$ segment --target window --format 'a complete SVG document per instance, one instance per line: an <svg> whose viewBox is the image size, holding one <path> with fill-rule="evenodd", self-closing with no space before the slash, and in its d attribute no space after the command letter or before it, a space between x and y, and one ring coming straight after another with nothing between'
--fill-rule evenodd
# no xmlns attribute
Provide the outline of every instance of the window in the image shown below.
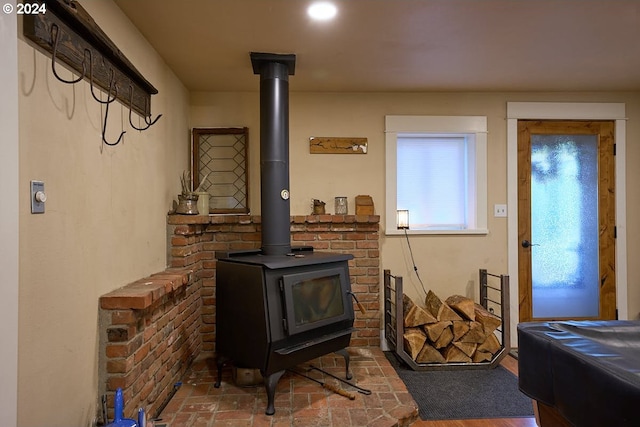
<svg viewBox="0 0 640 427"><path fill-rule="evenodd" d="M486 116L386 116L386 234L395 234L403 232L396 228L396 210L401 209L409 210L410 232L426 234L478 234L487 233L486 168Z"/></svg>
<svg viewBox="0 0 640 427"><path fill-rule="evenodd" d="M201 189L209 193L210 197L209 213L249 213L248 174L248 128L213 128L205 129L193 128L192 133L193 138L192 145L193 183L193 189L202 184Z"/></svg>

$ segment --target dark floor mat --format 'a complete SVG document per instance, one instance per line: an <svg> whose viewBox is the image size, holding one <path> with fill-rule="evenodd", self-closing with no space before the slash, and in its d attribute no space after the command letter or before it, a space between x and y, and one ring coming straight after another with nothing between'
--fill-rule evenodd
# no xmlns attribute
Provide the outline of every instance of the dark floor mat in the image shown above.
<svg viewBox="0 0 640 427"><path fill-rule="evenodd" d="M419 407L420 417L425 420L528 417L533 416L533 407L531 399L519 391L517 377L501 366L492 369L466 370L414 371L399 361L392 352L384 352L388 358Z"/></svg>

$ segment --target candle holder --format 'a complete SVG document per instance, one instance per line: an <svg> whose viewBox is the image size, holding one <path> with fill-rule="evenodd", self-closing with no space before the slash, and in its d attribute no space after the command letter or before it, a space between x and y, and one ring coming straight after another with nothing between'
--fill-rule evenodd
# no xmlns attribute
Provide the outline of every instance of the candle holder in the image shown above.
<svg viewBox="0 0 640 427"><path fill-rule="evenodd" d="M335 197L335 214L338 215L347 215L348 213L348 204L347 197L341 196L337 197Z"/></svg>

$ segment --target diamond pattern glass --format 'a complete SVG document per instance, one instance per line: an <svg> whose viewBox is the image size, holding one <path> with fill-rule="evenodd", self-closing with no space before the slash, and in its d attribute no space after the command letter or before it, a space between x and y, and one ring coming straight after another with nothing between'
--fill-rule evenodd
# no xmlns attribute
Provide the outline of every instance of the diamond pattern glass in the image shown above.
<svg viewBox="0 0 640 427"><path fill-rule="evenodd" d="M248 212L247 169L247 154L248 132L246 128L240 129L231 129L216 129L194 129L194 154L197 154L198 176L200 182L208 175L206 181L201 186L202 191L207 191L210 195L210 212L217 213Z"/></svg>

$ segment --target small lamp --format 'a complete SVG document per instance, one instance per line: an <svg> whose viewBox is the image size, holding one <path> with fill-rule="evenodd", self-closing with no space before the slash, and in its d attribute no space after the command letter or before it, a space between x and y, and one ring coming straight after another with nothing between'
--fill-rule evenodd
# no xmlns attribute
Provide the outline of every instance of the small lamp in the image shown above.
<svg viewBox="0 0 640 427"><path fill-rule="evenodd" d="M409 229L409 211L407 210L397 210L397 229L402 229L406 230Z"/></svg>

